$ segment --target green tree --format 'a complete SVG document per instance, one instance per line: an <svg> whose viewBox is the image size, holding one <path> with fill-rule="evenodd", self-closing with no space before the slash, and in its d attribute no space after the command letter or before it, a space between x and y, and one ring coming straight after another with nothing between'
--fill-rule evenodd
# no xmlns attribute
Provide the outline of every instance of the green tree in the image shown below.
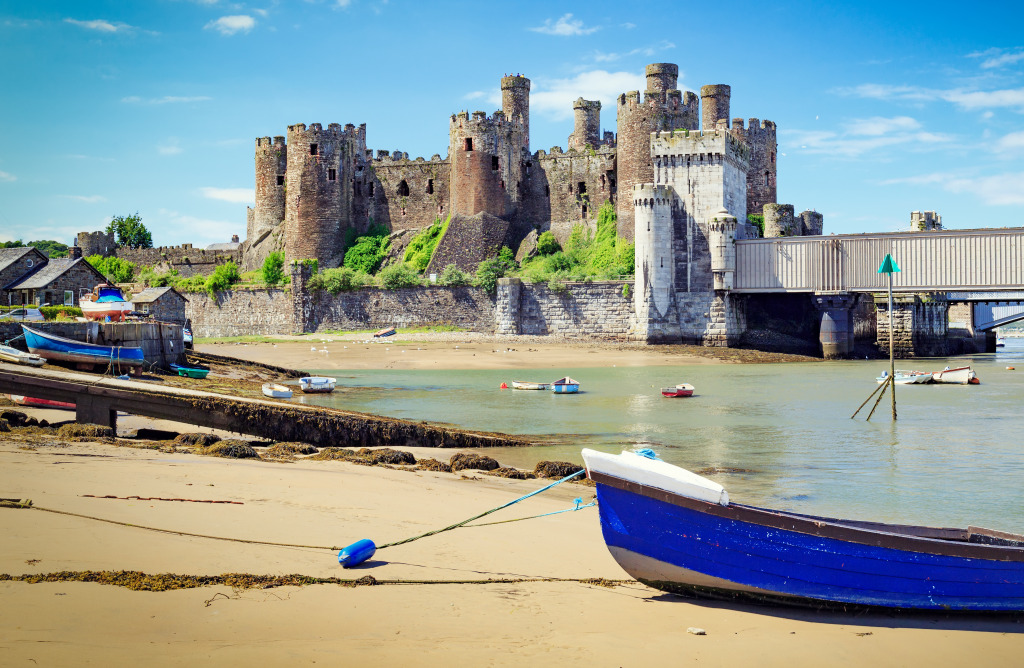
<svg viewBox="0 0 1024 668"><path fill-rule="evenodd" d="M394 289L419 286L422 280L419 274L413 266L404 263L391 265L382 269L379 276L382 288L390 290Z"/></svg>
<svg viewBox="0 0 1024 668"><path fill-rule="evenodd" d="M233 261L230 261L218 266L214 271L206 280L203 286L205 290L211 298L215 298L216 292L226 290L239 281L241 277L237 266Z"/></svg>
<svg viewBox="0 0 1024 668"><path fill-rule="evenodd" d="M473 282L471 278L467 273L463 272L454 264L447 264L439 276L437 281L438 285L452 287L469 285Z"/></svg>
<svg viewBox="0 0 1024 668"><path fill-rule="evenodd" d="M498 279L505 276L515 268L514 255L508 247L502 247L497 257L485 260L478 265L474 284L493 295L496 291Z"/></svg>
<svg viewBox="0 0 1024 668"><path fill-rule="evenodd" d="M141 223L141 217L138 212L129 216L114 216L112 220L106 229L107 233L115 233L117 246L133 248L153 248L151 232Z"/></svg>
<svg viewBox="0 0 1024 668"><path fill-rule="evenodd" d="M279 284L284 281L284 253L280 251L270 253L263 263L261 270L261 277L263 281L267 286L271 286Z"/></svg>
<svg viewBox="0 0 1024 668"><path fill-rule="evenodd" d="M747 217L748 222L753 225L758 229L759 237L764 237L764 218L763 214L748 214Z"/></svg>
<svg viewBox="0 0 1024 668"><path fill-rule="evenodd" d="M137 264L115 257L104 257L98 254L87 257L86 261L106 277L107 280L113 283L126 283L132 281L137 268Z"/></svg>

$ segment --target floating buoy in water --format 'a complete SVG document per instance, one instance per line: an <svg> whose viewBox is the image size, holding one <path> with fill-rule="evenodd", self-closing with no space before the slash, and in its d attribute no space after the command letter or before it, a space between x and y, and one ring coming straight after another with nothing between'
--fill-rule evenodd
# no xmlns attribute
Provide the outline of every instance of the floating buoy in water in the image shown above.
<svg viewBox="0 0 1024 668"><path fill-rule="evenodd" d="M1015 367L1011 366L1007 366L1006 369L1009 370L1015 370Z"/></svg>
<svg viewBox="0 0 1024 668"><path fill-rule="evenodd" d="M338 555L338 562L345 568L350 568L362 563L370 558L375 554L376 546L370 539L362 539L342 549Z"/></svg>
<svg viewBox="0 0 1024 668"><path fill-rule="evenodd" d="M500 389L508 389L508 387L506 383L504 382L502 382L500 386Z"/></svg>

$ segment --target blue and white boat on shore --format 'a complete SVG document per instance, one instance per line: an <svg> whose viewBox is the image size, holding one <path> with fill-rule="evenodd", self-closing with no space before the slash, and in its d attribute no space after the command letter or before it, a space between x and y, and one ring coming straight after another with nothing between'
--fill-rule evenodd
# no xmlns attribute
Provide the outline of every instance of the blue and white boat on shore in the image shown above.
<svg viewBox="0 0 1024 668"><path fill-rule="evenodd" d="M73 340L38 330L22 325L27 346L30 352L46 359L83 364L105 364L110 363L124 367L141 367L145 361L142 348L94 344Z"/></svg>
<svg viewBox="0 0 1024 668"><path fill-rule="evenodd" d="M679 467L629 451L617 456L586 449L582 451L589 477L596 482L602 532L612 557L633 577L649 586L672 592L721 599L745 599L766 603L820 607L997 612L1024 611L1024 536L978 528L938 528L825 518L732 503L723 486Z"/></svg>

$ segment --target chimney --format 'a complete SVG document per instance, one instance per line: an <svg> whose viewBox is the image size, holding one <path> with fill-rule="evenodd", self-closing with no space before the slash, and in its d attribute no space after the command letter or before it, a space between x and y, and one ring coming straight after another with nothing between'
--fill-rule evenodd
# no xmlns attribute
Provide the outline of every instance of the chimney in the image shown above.
<svg viewBox="0 0 1024 668"><path fill-rule="evenodd" d="M68 248L68 257L71 259L77 259L82 257L82 249L78 245L74 245Z"/></svg>

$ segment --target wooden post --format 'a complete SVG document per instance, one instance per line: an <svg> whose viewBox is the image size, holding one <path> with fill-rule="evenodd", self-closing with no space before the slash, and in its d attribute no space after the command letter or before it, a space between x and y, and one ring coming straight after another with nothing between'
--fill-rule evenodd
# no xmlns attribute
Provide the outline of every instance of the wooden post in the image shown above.
<svg viewBox="0 0 1024 668"><path fill-rule="evenodd" d="M893 422L897 419L895 388L894 347L894 324L893 301L892 289L893 285L893 275L891 271L888 274L888 294L889 328L890 377L891 410Z"/></svg>

